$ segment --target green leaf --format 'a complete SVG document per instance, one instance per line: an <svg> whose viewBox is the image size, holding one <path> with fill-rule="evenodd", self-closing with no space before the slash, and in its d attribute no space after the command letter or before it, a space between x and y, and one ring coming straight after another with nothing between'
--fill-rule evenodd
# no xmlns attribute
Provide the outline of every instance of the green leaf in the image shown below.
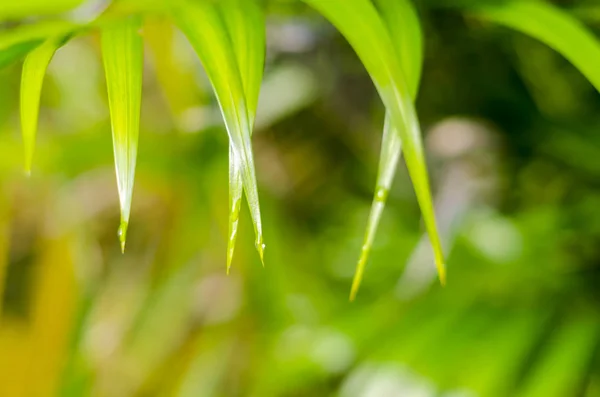
<svg viewBox="0 0 600 397"><path fill-rule="evenodd" d="M409 91L414 100L417 95L421 77L423 61L423 34L417 11L410 0L373 0L376 6L391 35L392 41L397 53L402 70L405 76Z"/></svg>
<svg viewBox="0 0 600 397"><path fill-rule="evenodd" d="M0 68L2 68L9 65L13 62L17 60L22 58L39 45L43 41L39 40L33 40L35 41L22 42L11 46L0 51Z"/></svg>
<svg viewBox="0 0 600 397"><path fill-rule="evenodd" d="M25 154L25 173L30 174L31 172L37 129L41 91L46 70L55 52L64 42L64 38L54 38L48 40L28 54L24 62L21 79L20 100L20 109L21 125Z"/></svg>
<svg viewBox="0 0 600 397"><path fill-rule="evenodd" d="M140 19L132 17L118 22L103 29L102 34L102 52L107 84L109 104L111 117L114 153L121 212L121 223L119 229L119 236L123 252L125 246L127 229L130 213L137 154L143 67L143 46L142 39L138 32L140 25Z"/></svg>
<svg viewBox="0 0 600 397"><path fill-rule="evenodd" d="M240 193L239 174L247 198L256 233L256 246L262 260L264 247L259 203L251 141L251 134L257 100L254 95L260 84L261 70L259 75L257 69L264 53L264 47L256 54L253 49L259 47L260 34L256 25L257 17L248 12L248 20L244 20L245 14L224 16L227 12L240 12L244 13L250 9L250 4L234 11L231 2L220 3L208 0L200 2L182 1L173 9L173 15L178 26L188 38L198 55L211 82L221 109L230 141L230 193L232 202L230 208L232 214L230 218L231 235L235 236L240 205ZM228 249L232 250L234 241L230 241ZM229 251L228 258L233 253Z"/></svg>
<svg viewBox="0 0 600 397"><path fill-rule="evenodd" d="M361 284L369 254L373 244L375 237L393 180L401 154L402 148L402 142L395 128L392 124L391 117L386 113L384 125L380 156L379 169L376 183L375 196L372 204L359 260L356 269L352 285L350 296L351 302L355 299Z"/></svg>
<svg viewBox="0 0 600 397"><path fill-rule="evenodd" d="M376 0L375 2L390 34L411 95L413 102L416 97L420 79L423 59L421 26L415 9L409 0ZM378 174L374 198L359 260L357 266L350 295L350 300L354 300L361 283L368 258L390 189L396 172L402 149L402 142L399 134L393 127L389 112L387 112L385 121Z"/></svg>
<svg viewBox="0 0 600 397"><path fill-rule="evenodd" d="M426 227L435 251L436 262L441 282L445 283L445 269L442 251L436 225L420 129L409 86L406 80L388 29L372 3L367 0L304 0L332 22L351 44L373 80L389 114L391 123L403 144L403 151L409 172L415 188L417 199L422 211Z"/></svg>
<svg viewBox="0 0 600 397"><path fill-rule="evenodd" d="M26 55L31 51L46 41L48 37L56 38L57 37L65 37L77 29L77 25L63 21L46 21L28 25L24 25L8 30L0 31L0 68L6 66L15 61L20 59Z"/></svg>
<svg viewBox="0 0 600 397"><path fill-rule="evenodd" d="M249 120L253 125L256 114L263 75L265 60L266 34L265 29L265 19L262 8L253 0L224 0L219 3L221 12L230 36L240 73L245 95Z"/></svg>
<svg viewBox="0 0 600 397"><path fill-rule="evenodd" d="M600 91L600 44L597 38L577 19L546 2L530 0L511 0L501 3L478 4L469 8L472 14L479 18L503 25L521 32L541 41L561 54L566 58Z"/></svg>
<svg viewBox="0 0 600 397"><path fill-rule="evenodd" d="M54 0L50 1L46 0L21 0L19 1L3 1L0 7L0 21L5 19L26 17L30 17L33 15L42 15L55 14L67 11L76 7L83 3L83 0Z"/></svg>
<svg viewBox="0 0 600 397"><path fill-rule="evenodd" d="M236 154L232 144L230 142L229 149L229 230L229 234L227 252L227 273L229 274L233 257L238 228L243 190L243 185L241 165L241 161Z"/></svg>
<svg viewBox="0 0 600 397"><path fill-rule="evenodd" d="M265 23L263 12L259 6L252 0L234 0L220 3L221 12L230 35L238 64L244 90L250 127L253 128L255 120L264 68L266 40ZM243 190L241 160L230 143L229 158L229 178L230 194L229 203L230 207L228 248L227 253L227 273L230 269L237 235L239 216Z"/></svg>

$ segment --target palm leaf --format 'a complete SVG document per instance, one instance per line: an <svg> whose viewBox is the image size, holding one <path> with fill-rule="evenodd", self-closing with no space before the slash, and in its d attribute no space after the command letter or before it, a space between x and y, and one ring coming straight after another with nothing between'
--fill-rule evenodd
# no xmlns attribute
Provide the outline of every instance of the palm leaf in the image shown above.
<svg viewBox="0 0 600 397"><path fill-rule="evenodd" d="M445 283L445 269L442 250L435 220L420 128L409 87L397 57L388 29L372 3L367 0L304 0L330 20L351 44L371 76L389 114L391 123L403 144L403 150L409 172L415 188L417 199L422 211L426 227L434 248L436 262L441 282Z"/></svg>
<svg viewBox="0 0 600 397"><path fill-rule="evenodd" d="M0 32L0 68L4 67L28 54L31 51L48 40L48 38L64 37L75 31L79 26L65 21L44 21L28 25L21 25L19 27Z"/></svg>
<svg viewBox="0 0 600 397"><path fill-rule="evenodd" d="M566 58L600 91L600 44L597 38L577 19L555 7L547 3L533 0L511 0L500 3L479 4L469 9L477 17L503 25L524 33L541 41L558 52Z"/></svg>
<svg viewBox="0 0 600 397"><path fill-rule="evenodd" d="M20 105L21 126L25 152L25 170L28 175L31 172L37 129L41 91L46 70L55 52L64 42L64 38L54 38L48 40L31 52L25 59L21 78Z"/></svg>
<svg viewBox="0 0 600 397"><path fill-rule="evenodd" d="M260 7L252 0L234 0L221 3L221 11L231 38L242 80L247 106L249 125L253 128L257 110L260 88L263 76L265 57L265 22L263 13ZM229 221L229 234L227 256L227 271L229 272L233 256L238 226L243 187L241 171L241 159L236 158L236 152L230 143L229 157L230 214Z"/></svg>
<svg viewBox="0 0 600 397"><path fill-rule="evenodd" d="M67 11L76 7L83 3L83 0L55 0L51 1L43 0L22 0L18 1L9 1L3 2L0 6L0 21L7 19L10 19L24 17L31 17L32 15L55 14Z"/></svg>
<svg viewBox="0 0 600 397"><path fill-rule="evenodd" d="M22 58L39 45L43 41L39 40L34 40L32 41L24 42L13 45L0 51L0 68L2 68L9 65L13 62L17 60Z"/></svg>
<svg viewBox="0 0 600 397"><path fill-rule="evenodd" d="M241 205L243 190L243 185L241 165L241 161L235 151L232 144L230 142L229 149L229 217L229 231L227 253L227 273L229 273L233 257L239 222L239 216Z"/></svg>
<svg viewBox="0 0 600 397"><path fill-rule="evenodd" d="M259 84L257 67L260 62L259 54L250 54L253 48L258 47L258 39L247 36L251 33L259 35L254 18L244 21L245 15L223 17L223 11L228 12L233 11L230 3L221 3L210 1L196 2L182 1L174 8L173 13L176 23L188 38L200 58L213 87L223 115L231 146L230 153L231 213L231 235L235 238L236 224L240 206L239 199L241 187L245 191L254 225L256 237L256 246L262 260L264 250L260 210L251 141L253 117L248 116L255 113L257 99L247 99L246 92L254 92ZM230 239L229 248L231 251L234 243ZM247 26L232 26L238 23L247 24ZM240 62L244 62L244 71L240 67ZM238 174L242 182L240 187Z"/></svg>
<svg viewBox="0 0 600 397"><path fill-rule="evenodd" d="M121 212L121 223L119 229L119 234L122 250L124 250L130 213L137 155L143 64L143 46L142 39L138 32L141 21L137 18L129 18L106 27L102 32L102 50L107 84L112 126L113 143L117 180Z"/></svg>
<svg viewBox="0 0 600 397"><path fill-rule="evenodd" d="M391 35L399 57L399 61L405 76L413 102L416 97L422 68L422 35L421 28L417 14L409 0L376 0L375 3ZM394 129L388 112L385 121L375 195L370 213L361 253L357 266L349 299L354 300L361 283L368 258L383 211L393 180L401 154L402 142L399 135Z"/></svg>

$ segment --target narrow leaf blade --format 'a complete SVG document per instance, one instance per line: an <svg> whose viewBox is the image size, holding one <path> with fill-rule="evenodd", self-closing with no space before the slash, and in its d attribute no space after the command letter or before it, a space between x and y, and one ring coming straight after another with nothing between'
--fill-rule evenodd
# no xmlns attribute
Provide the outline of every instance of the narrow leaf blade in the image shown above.
<svg viewBox="0 0 600 397"><path fill-rule="evenodd" d="M0 49L0 69L23 57L38 46L42 41L38 40L32 40L34 41L21 42L17 44L12 45L8 48Z"/></svg>
<svg viewBox="0 0 600 397"><path fill-rule="evenodd" d="M119 229L119 234L122 250L124 250L127 230L130 214L137 156L143 67L143 46L142 39L138 32L141 21L137 18L129 18L106 27L102 32L102 49L107 85L112 127L113 144L117 181L121 211L121 223Z"/></svg>
<svg viewBox="0 0 600 397"><path fill-rule="evenodd" d="M37 47L45 42L48 38L67 37L83 27L66 21L43 21L27 25L22 25L8 30L0 31L0 68L6 66L15 61L20 59Z"/></svg>
<svg viewBox="0 0 600 397"><path fill-rule="evenodd" d="M428 232L435 252L436 264L441 282L445 283L445 268L442 250L435 220L420 128L409 88L396 56L390 35L377 11L369 0L304 0L327 18L345 36L356 52L373 80L390 116L391 121L403 143L403 150L408 168Z"/></svg>
<svg viewBox="0 0 600 397"><path fill-rule="evenodd" d="M231 159L237 159L243 187L247 199L254 225L256 237L256 246L262 260L264 249L261 218L251 141L252 121L249 115L253 105L246 98L245 83L241 76L239 64L231 34L221 12L219 3L211 1L196 2L182 1L173 10L173 15L178 26L188 38L198 55L211 82L221 109L231 144ZM238 170L230 168L230 183L237 186ZM236 194L236 187L231 194Z"/></svg>
<svg viewBox="0 0 600 397"><path fill-rule="evenodd" d="M257 109L265 62L266 34L264 13L260 6L253 0L231 0L220 2L221 12L230 36L238 65L246 99L248 115L251 125L253 125Z"/></svg>
<svg viewBox="0 0 600 397"><path fill-rule="evenodd" d="M240 163L240 158L236 155L232 145L230 145L229 148L229 228L229 234L227 252L227 273L229 274L232 262L237 235L243 190L243 186Z"/></svg>
<svg viewBox="0 0 600 397"><path fill-rule="evenodd" d="M398 56L400 65L404 74L410 94L414 100L416 98L421 78L423 63L423 34L422 29L416 9L410 0L373 0L390 34L395 49Z"/></svg>
<svg viewBox="0 0 600 397"><path fill-rule="evenodd" d="M56 14L70 10L80 5L84 0L55 0L51 1L43 0L20 0L22 1L8 2L3 2L0 8L0 21L25 17L30 17L33 15L49 15Z"/></svg>
<svg viewBox="0 0 600 397"><path fill-rule="evenodd" d="M375 2L390 34L399 58L399 62L404 72L409 90L413 101L416 97L421 74L423 54L422 49L422 33L418 17L414 8L409 0L376 0ZM354 300L361 283L368 258L383 211L393 180L401 153L402 143L399 135L394 129L388 112L385 121L379 167L374 198L361 251L354 278L350 295L350 301Z"/></svg>
<svg viewBox="0 0 600 397"><path fill-rule="evenodd" d="M63 40L54 38L48 40L28 54L24 61L21 79L20 100L20 109L21 127L24 146L25 160L24 167L27 174L31 173L38 123L41 91L45 74L48 66L55 52L61 44Z"/></svg>
<svg viewBox="0 0 600 397"><path fill-rule="evenodd" d="M537 39L554 49L570 61L592 84L600 92L600 42L579 20L548 3L532 0L509 0L501 3L479 4L469 8L470 12L477 17L503 25L521 32Z"/></svg>
<svg viewBox="0 0 600 397"><path fill-rule="evenodd" d="M230 36L239 69L247 105L248 119L251 135L253 130L264 68L266 40L265 23L263 12L256 2L249 0L228 0L220 3L220 10ZM236 157L236 153L230 144L229 159L230 212L229 221L229 232L227 262L227 272L229 272L232 262L238 226L243 187L240 163L240 159ZM262 245L258 250L263 261Z"/></svg>
<svg viewBox="0 0 600 397"><path fill-rule="evenodd" d="M367 261L384 208L400 157L402 148L402 143L392 124L390 116L386 115L383 134L379 168L376 185L376 189L369 217L362 248L361 253L354 277L350 295L351 302L355 299L363 277Z"/></svg>

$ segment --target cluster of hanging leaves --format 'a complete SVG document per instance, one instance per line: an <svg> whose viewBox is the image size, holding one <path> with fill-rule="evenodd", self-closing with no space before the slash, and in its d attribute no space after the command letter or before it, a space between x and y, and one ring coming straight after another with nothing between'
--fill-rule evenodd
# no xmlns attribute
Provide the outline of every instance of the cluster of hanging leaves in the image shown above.
<svg viewBox="0 0 600 397"><path fill-rule="evenodd" d="M251 139L265 60L265 24L262 10L255 1L239 0L231 0L222 2L204 1L182 1L173 11L174 20L190 41L200 59L211 82L220 106L229 137L229 170L230 198L229 237L227 257L227 269L230 269L236 237L243 191L245 192L254 225L256 237L256 246L262 261L264 247L259 203Z"/></svg>
<svg viewBox="0 0 600 397"><path fill-rule="evenodd" d="M319 12L336 27L351 45L369 73L386 109L379 169L372 208L351 292L351 299L355 299L401 154L405 160L433 249L440 282L446 283L444 257L436 225L420 128L415 107L423 60L423 36L417 12L411 0L298 0L304 2ZM265 8L256 0L176 0L159 7L187 37L197 54L211 83L220 107L229 139L229 237L227 255L228 272L233 256L243 192L247 200L255 230L257 251L263 261L264 248L260 209L251 140L265 61ZM74 35L94 30L100 30L111 118L116 172L121 211L119 236L124 250L131 206L138 143L143 62L142 12L97 20L84 26L62 21L35 23L4 31L0 34L0 67L24 57L21 88L21 122L25 153L25 170L31 172L38 119L40 97L45 71L54 53ZM531 0L485 1L449 2L443 6L459 6L466 15L521 31L545 43L567 58L600 90L600 44L582 23L566 12L544 2Z"/></svg>

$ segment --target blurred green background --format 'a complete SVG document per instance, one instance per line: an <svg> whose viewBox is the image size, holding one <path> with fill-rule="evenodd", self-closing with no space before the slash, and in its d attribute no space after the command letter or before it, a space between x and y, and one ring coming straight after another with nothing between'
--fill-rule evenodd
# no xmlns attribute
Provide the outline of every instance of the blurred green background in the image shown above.
<svg viewBox="0 0 600 397"><path fill-rule="evenodd" d="M343 397L600 396L600 96L572 65L544 45L517 33L468 18L458 12L418 5L425 31L425 65L417 107L424 131L439 221L448 257L448 286L440 288L410 181L403 164L398 172L358 298L349 304L348 295L371 203L377 168L384 109L366 72L347 42L321 17L298 1L271 1L269 5L267 65L254 141L266 243L265 269L254 250L252 225L245 207L231 276L225 274L228 204L228 139L206 77L187 40L164 19L149 18L142 29L146 48L139 156L127 253L121 255L116 233L119 215L106 92L97 33L75 38L57 52L49 68L42 95L38 144L32 177L23 175L18 103L21 62L12 63L0 70L0 396L338 396ZM84 21L103 7L103 1L92 1L70 11L70 16ZM12 28L29 14L3 3L4 29ZM78 1L57 1L53 12L73 8ZM582 1L563 1L560 6L578 7ZM589 27L600 34L600 25L591 18Z"/></svg>

